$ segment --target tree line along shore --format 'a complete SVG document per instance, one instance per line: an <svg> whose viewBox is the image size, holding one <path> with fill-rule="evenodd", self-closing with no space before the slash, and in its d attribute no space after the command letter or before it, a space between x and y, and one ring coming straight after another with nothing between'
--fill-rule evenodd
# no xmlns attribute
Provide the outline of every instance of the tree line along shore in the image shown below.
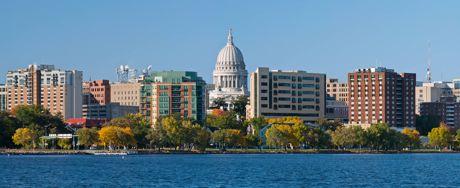
<svg viewBox="0 0 460 188"><path fill-rule="evenodd" d="M329 121L325 119L318 119L315 124L307 124L298 117L286 117L274 119L259 117L248 119L244 119L244 111L238 109L227 111L216 109L207 117L206 123L200 124L192 120L175 115L165 116L159 119L153 128L146 118L140 114L130 114L124 117L112 119L100 127L80 128L74 132L66 126L60 115L54 115L40 106L28 105L16 107L12 112L0 112L0 148L0 152L4 154L49 154L82 154L100 151L107 151L112 152L134 150L141 154L170 153L333 153L415 153L438 152L456 152L460 146L460 131L452 129L442 123L429 125L429 130L426 126L418 130L406 128L398 131L383 123L373 125L365 129L359 126L345 126L338 121ZM76 135L71 138L61 138L49 139L48 134L67 134ZM426 135L429 143L422 143L420 139L421 135Z"/></svg>

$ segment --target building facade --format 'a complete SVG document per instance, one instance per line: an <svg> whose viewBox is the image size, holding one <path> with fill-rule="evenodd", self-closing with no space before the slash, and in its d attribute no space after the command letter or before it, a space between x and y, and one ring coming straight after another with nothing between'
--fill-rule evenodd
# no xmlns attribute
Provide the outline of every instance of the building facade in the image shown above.
<svg viewBox="0 0 460 188"><path fill-rule="evenodd" d="M82 116L83 118L92 119L109 119L110 113L107 109L106 104L109 104L111 99L110 84L109 80L97 80L91 81L83 82L83 97Z"/></svg>
<svg viewBox="0 0 460 188"><path fill-rule="evenodd" d="M7 92L7 110L12 110L15 106L22 105L40 105L49 110L53 114L62 114L64 119L75 118L80 118L82 115L82 72L75 70L65 70L57 69L52 65L29 65L28 68L20 69L12 71L8 71L7 76L6 90Z"/></svg>
<svg viewBox="0 0 460 188"><path fill-rule="evenodd" d="M123 105L118 102L112 102L111 91L111 83L107 80L97 80L83 83L83 89L84 93L83 98L83 118L90 119L102 119L109 120L115 118L122 117L128 114L133 113L139 113L139 106L129 105ZM117 90L117 92L135 93L139 93L137 92L129 91ZM133 104L128 101L124 104ZM125 89L131 87L118 87ZM125 100L124 98L122 99L119 100Z"/></svg>
<svg viewBox="0 0 460 188"><path fill-rule="evenodd" d="M434 116L438 116L442 122L445 122L448 126L452 128L456 128L460 127L460 103L456 101L456 97L451 96L449 97L441 97L439 101L435 102L422 102L420 105L420 115L425 116L429 115Z"/></svg>
<svg viewBox="0 0 460 188"><path fill-rule="evenodd" d="M111 86L110 92L111 102L118 103L123 106L134 106L139 107L140 103L140 88L141 84L136 81L137 82L126 82L112 83Z"/></svg>
<svg viewBox="0 0 460 188"><path fill-rule="evenodd" d="M387 123L391 126L400 127L415 127L415 95L416 75L412 73L405 73L397 74L394 70L381 67L377 68L357 69L352 73L348 73L349 121L350 124L364 124Z"/></svg>
<svg viewBox="0 0 460 188"><path fill-rule="evenodd" d="M204 103L206 100L206 82L194 72L182 71L164 71L162 72L154 72L149 75L148 78L144 78L144 82L141 91L141 114L149 114L153 126L160 117L176 114L179 114L181 117L194 119L201 123L205 123L206 107Z"/></svg>
<svg viewBox="0 0 460 188"><path fill-rule="evenodd" d="M231 30L228 35L227 41L227 45L221 49L217 57L215 68L213 74L213 81L214 89L209 92L209 105L214 107L213 103L216 98L223 98L227 104L227 106L231 105L233 100L242 95L248 96L247 81L248 72L247 72L242 52L234 45Z"/></svg>
<svg viewBox="0 0 460 188"><path fill-rule="evenodd" d="M333 98L338 101L342 101L346 103L344 104L348 104L348 84L346 83L342 83L337 79L332 78L326 80L326 91L328 96Z"/></svg>
<svg viewBox="0 0 460 188"><path fill-rule="evenodd" d="M451 84L444 82L436 82L432 83L424 83L420 86L417 86L415 90L416 92L415 96L416 114L420 115L420 104L426 102L440 102L441 97L444 97L453 96L453 91L452 87L450 87Z"/></svg>
<svg viewBox="0 0 460 188"><path fill-rule="evenodd" d="M4 84L0 84L0 111L6 111L7 107L6 101L7 103L6 96L7 98L6 86Z"/></svg>
<svg viewBox="0 0 460 188"><path fill-rule="evenodd" d="M287 116L297 116L308 122L313 122L319 118L325 117L326 105L325 74L312 73L308 73L304 71L291 71L269 70L269 68L259 67L255 72L251 73L250 80L250 106L249 111L250 118L261 116L269 118L277 118Z"/></svg>
<svg viewBox="0 0 460 188"><path fill-rule="evenodd" d="M88 95L88 98L83 102L90 104L106 104L111 102L111 89L109 80L94 80L96 81L91 81L83 82L83 93L84 95Z"/></svg>
<svg viewBox="0 0 460 188"><path fill-rule="evenodd" d="M326 118L329 120L337 120L343 123L347 123L348 121L348 107L345 101L340 101L336 100L336 98L328 96L326 98Z"/></svg>
<svg viewBox="0 0 460 188"><path fill-rule="evenodd" d="M456 101L459 102L460 102L460 79L453 79L452 84L451 82L450 87L452 90L452 94L456 97Z"/></svg>

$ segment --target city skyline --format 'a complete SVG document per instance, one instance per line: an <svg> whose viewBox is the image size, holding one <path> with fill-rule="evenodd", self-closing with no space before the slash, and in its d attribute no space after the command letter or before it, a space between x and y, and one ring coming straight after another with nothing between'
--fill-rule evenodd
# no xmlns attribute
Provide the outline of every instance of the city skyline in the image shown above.
<svg viewBox="0 0 460 188"><path fill-rule="evenodd" d="M451 1L444 4L437 4L426 1L386 2L371 3L355 1L349 2L332 1L331 3L307 2L298 2L287 4L269 2L262 4L247 2L185 2L180 4L167 2L139 2L135 4L127 4L104 1L78 4L73 2L0 2L0 22L4 23L4 30L0 31L0 58L1 64L0 83L5 83L5 72L34 63L39 64L52 64L67 69L84 70L84 80L108 79L115 80L116 76L115 70L121 63L142 69L152 64L154 71L171 70L184 70L197 71L207 83L212 83L212 73L219 50L225 45L228 29L233 29L235 43L242 51L249 72L255 71L257 67L270 67L274 69L289 70L293 69L324 73L331 78L338 78L344 82L347 73L357 68L384 66L406 72L418 73L417 80L424 81L429 56L428 47L429 40L431 44L431 65L433 80L450 80L460 76L455 70L456 62L460 62L460 56L456 52L460 43L460 39L456 35L460 30L460 24L455 20L460 14L455 9L457 2ZM225 8L233 8L238 11L229 11Z"/></svg>

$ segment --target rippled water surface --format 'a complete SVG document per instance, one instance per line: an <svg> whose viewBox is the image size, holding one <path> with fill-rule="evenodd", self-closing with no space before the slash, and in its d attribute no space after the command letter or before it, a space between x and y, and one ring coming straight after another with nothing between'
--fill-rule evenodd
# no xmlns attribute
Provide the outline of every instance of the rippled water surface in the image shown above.
<svg viewBox="0 0 460 188"><path fill-rule="evenodd" d="M402 187L460 187L460 154L395 154L379 155L321 154L307 155L303 154L257 155L253 154L243 155L173 155L119 156L0 156L0 186L5 187L102 187Z"/></svg>

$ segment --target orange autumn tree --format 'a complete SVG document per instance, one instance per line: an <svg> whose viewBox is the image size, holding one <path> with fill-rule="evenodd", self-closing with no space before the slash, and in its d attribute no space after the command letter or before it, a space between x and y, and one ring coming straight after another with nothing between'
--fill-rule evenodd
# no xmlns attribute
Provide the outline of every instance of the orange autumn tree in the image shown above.
<svg viewBox="0 0 460 188"><path fill-rule="evenodd" d="M216 116L220 116L224 115L225 111L220 109L213 109L212 111L212 115L218 117Z"/></svg>

